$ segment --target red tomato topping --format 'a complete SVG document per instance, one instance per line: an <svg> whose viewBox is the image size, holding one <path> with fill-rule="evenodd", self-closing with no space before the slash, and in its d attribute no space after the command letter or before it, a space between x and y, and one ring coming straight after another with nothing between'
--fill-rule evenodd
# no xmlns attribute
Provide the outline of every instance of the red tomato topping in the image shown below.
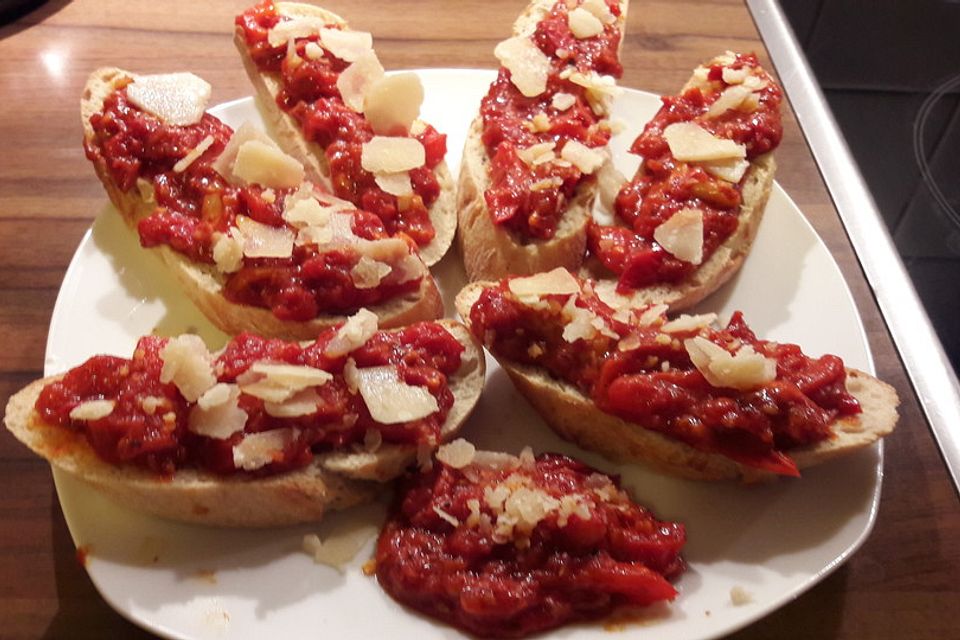
<svg viewBox="0 0 960 640"><path fill-rule="evenodd" d="M676 597L677 592L668 580L679 576L685 566L680 554L686 538L683 524L657 520L649 511L631 502L616 478L611 479L582 463L560 455L545 454L499 470L474 464L459 470L441 463L430 472L406 480L393 511L380 536L376 554L377 578L385 590L399 602L474 634L493 637L521 637L575 621L601 618L619 606L642 606ZM535 522L529 521L530 513L542 516Z"/></svg>
<svg viewBox="0 0 960 640"><path fill-rule="evenodd" d="M343 374L347 356L333 358L323 355L327 344L338 329L323 331L314 343L306 346L243 333L232 339L213 363L218 382L233 383L257 361L315 367L333 374L332 380L314 388L318 397L316 411L299 417L283 418L268 414L262 399L241 392L238 406L248 414L244 429L222 440L197 434L189 428L190 414L196 404L186 401L173 383L160 383L163 350L169 340L154 336L141 338L131 360L103 355L94 357L43 389L35 406L43 421L82 431L100 458L115 464L132 464L168 475L181 468L196 468L220 474L238 473L232 449L250 434L288 427L296 428L296 437L269 464L251 473L262 476L307 466L314 454L363 442L369 430L378 431L383 442L412 444L435 443L454 399L446 380L459 369L463 347L441 324L419 323L394 332L379 332L349 355L360 369L395 364L400 379L410 385L425 387L436 398L440 410L425 418L395 425L375 422L360 395L350 391ZM70 412L82 402L103 399L115 401L114 409L105 417L90 421L70 419Z"/></svg>
<svg viewBox="0 0 960 640"><path fill-rule="evenodd" d="M512 82L509 71L503 67L481 103L480 113L483 121L482 139L490 159L490 186L484 193L485 201L495 223L510 229L522 239L548 239L553 237L560 219L580 185L592 176L585 175L575 166L547 162L531 166L520 159L516 152L539 143L553 143L557 157L571 139L594 149L606 146L611 133L593 109L584 87L558 75L566 68L585 74L593 72L618 78L623 74L617 54L621 35L615 24L605 25L603 33L584 39L574 37L569 28L567 2L559 0L537 27L531 38L537 47L553 61L546 90L536 97L525 97ZM573 104L563 110L553 105L554 96L560 92L573 97ZM606 2L613 15L619 15L619 4L612 0ZM539 119L547 119L544 127L534 127L534 118L540 114Z"/></svg>
<svg viewBox="0 0 960 640"><path fill-rule="evenodd" d="M619 284L621 292L658 284L679 282L696 270L697 266L666 253L654 239L654 230L682 208L698 208L703 214L703 261L707 260L725 240L737 230L745 178L734 185L710 174L701 167L674 159L662 132L670 125L681 122L693 122L718 137L732 140L745 146L747 159L751 160L777 147L783 134L779 107L783 94L774 81L761 69L755 55L739 55L726 69L745 70L767 84L752 94L758 102L753 111L730 109L716 117L707 117L707 111L729 85L722 78L723 67L713 66L707 77L715 84L709 88L693 87L678 95L662 97L663 106L634 142L631 152L644 157L636 177L622 188L616 199L615 210L624 227L609 227L593 224L588 234L588 248L605 267L619 276Z"/></svg>
<svg viewBox="0 0 960 640"><path fill-rule="evenodd" d="M306 139L323 147L330 170L330 179L335 194L378 216L391 236L401 231L409 236L420 246L428 244L436 234L428 210L439 196L440 186L434 170L446 154L446 137L428 125L420 133L410 135L423 143L426 153L426 165L410 172L414 195L398 197L387 193L376 184L374 175L361 167L361 147L373 138L374 132L367 119L344 104L336 81L349 64L328 52L317 60L305 55L306 44L319 40L317 34L295 40L296 59L287 56L287 45L271 47L268 41L268 30L286 18L279 14L273 2L266 0L237 16L236 24L242 30L249 53L261 72L278 74L282 89L276 99L279 107L296 119Z"/></svg>
<svg viewBox="0 0 960 640"><path fill-rule="evenodd" d="M282 217L285 200L294 190L266 190L257 185L239 187L230 184L210 166L232 136L232 129L207 113L198 124L187 126L167 125L130 104L123 88L105 99L103 110L90 119L96 137L84 145L90 161L103 160L123 192L138 188L139 178L152 187L157 209L137 224L143 247L166 245L195 262L212 264L215 238L235 228L237 216L246 216L257 222L275 227L287 226ZM321 251L317 245L298 245L289 258L244 258L240 270L225 275L224 296L232 302L270 309L281 320L308 321L322 314L350 313L364 306L370 306L419 289L420 277L399 282L397 277L387 277L377 287L357 288L350 273L362 256L356 249L347 245ZM389 236L379 217L363 210L351 211L353 233L369 241ZM208 135L214 137L214 144L183 172L173 172L173 166Z"/></svg>
<svg viewBox="0 0 960 640"><path fill-rule="evenodd" d="M660 330L663 321L642 325L635 320L643 310L636 311L630 324L614 319L614 311L591 292L576 296L576 306L590 310L608 329L591 338L568 341L562 335L568 320L562 311L567 296L547 296L545 309L520 303L503 281L499 287L485 289L471 310L472 331L497 355L515 362L543 367L553 376L574 385L591 397L601 410L662 433L704 451L720 453L746 465L788 475L797 475L797 469L787 455L788 450L831 438L830 424L838 417L860 413L858 401L845 390L846 369L840 357L829 355L814 359L804 355L798 346L758 340L737 311L725 329L694 329L665 333ZM761 355L776 361L776 379L748 391L712 386L693 364L683 342L697 335L735 351L747 344ZM628 336L631 348L620 351L619 342Z"/></svg>

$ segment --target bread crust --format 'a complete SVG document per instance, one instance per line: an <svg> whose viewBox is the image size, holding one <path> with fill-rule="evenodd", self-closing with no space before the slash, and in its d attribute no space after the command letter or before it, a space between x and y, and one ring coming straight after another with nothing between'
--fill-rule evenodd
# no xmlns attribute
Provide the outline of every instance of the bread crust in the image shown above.
<svg viewBox="0 0 960 640"><path fill-rule="evenodd" d="M344 314L323 315L308 321L287 321L279 319L268 309L235 303L228 300L222 294L225 277L212 266L193 262L165 245L152 249L181 285L185 293L213 324L226 333L233 335L245 331L291 340L314 339L321 330L347 320ZM443 315L443 306L439 291L433 278L426 272L417 291L368 308L378 315L380 328L393 328L419 321L436 319ZM93 72L86 85L81 100L81 111L85 140L93 140L94 134L89 117L102 110L104 100L114 91L134 78L134 74L115 68L104 68ZM112 178L105 162L99 158L93 162L95 171L110 199L130 228L135 232L139 221L153 212L154 204L145 201L137 189L122 192Z"/></svg>
<svg viewBox="0 0 960 640"><path fill-rule="evenodd" d="M458 181L457 201L459 241L468 280L491 280L513 275L527 275L560 267L576 272L583 261L586 248L588 227L597 193L597 182L591 175L581 182L560 218L554 237L547 239L529 239L524 242L514 233L494 224L484 197L484 192L490 188L489 169L490 159L482 142L482 117L477 116L470 125L465 142ZM533 33L537 25L549 12L556 2L549 0L533 0L514 23L513 36L521 36ZM621 36L620 44L622 48L628 2L621 2L621 15L617 23ZM609 158L609 151L605 148L601 151Z"/></svg>
<svg viewBox="0 0 960 640"><path fill-rule="evenodd" d="M261 72L248 54L242 29L238 27L235 33L234 43L239 52L245 69L255 90L258 105L272 135L284 151L299 160L304 166L308 179L330 187L330 173L323 147L306 139L302 134L298 124L294 118L278 107L276 99L283 87L278 74ZM452 244L456 230L455 185L445 160L434 169L440 188L440 195L427 211L437 234L429 244L420 248L421 259L430 267L440 260ZM315 17L348 29L346 21L334 13L313 5L291 2L277 2L276 6L280 15L291 17Z"/></svg>
<svg viewBox="0 0 960 640"><path fill-rule="evenodd" d="M53 465L127 507L170 519L215 526L246 527L271 527L319 520L329 510L343 509L373 499L384 487L384 483L400 475L417 457L417 447L409 445L383 445L375 452L349 450L319 454L308 467L259 479L239 475L227 477L190 469L177 471L170 479L160 478L154 473L131 465L118 466L102 461L79 431L44 423L33 408L44 386L60 378L55 376L35 381L8 399L4 421L8 429L22 442ZM460 369L449 381L455 400L440 433L443 441L451 439L472 411L479 397L483 384L485 366L481 346L463 325L447 320L442 323L466 348Z"/></svg>
<svg viewBox="0 0 960 640"><path fill-rule="evenodd" d="M586 449L596 451L615 461L644 463L664 473L696 480L735 480L751 482L772 480L778 475L741 464L719 454L703 452L684 443L602 411L574 385L555 379L542 369L509 361L493 354L518 390L531 404L556 433ZM800 469L807 468L846 454L871 444L892 431L897 423L899 399L893 387L861 371L847 368L847 389L861 403L862 413L837 420L831 425L835 437L810 446L792 449L788 453ZM496 283L475 282L468 285L457 295L456 308L466 324L470 325L469 313L483 289Z"/></svg>

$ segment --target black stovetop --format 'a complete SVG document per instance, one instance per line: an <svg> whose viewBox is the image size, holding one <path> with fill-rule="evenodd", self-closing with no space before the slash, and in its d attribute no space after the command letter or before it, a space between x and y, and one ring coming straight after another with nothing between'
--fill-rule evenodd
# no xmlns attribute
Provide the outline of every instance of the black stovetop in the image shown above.
<svg viewBox="0 0 960 640"><path fill-rule="evenodd" d="M960 372L960 330L955 326L960 317L960 0L779 0L838 123L869 186L901 256L954 368Z"/></svg>

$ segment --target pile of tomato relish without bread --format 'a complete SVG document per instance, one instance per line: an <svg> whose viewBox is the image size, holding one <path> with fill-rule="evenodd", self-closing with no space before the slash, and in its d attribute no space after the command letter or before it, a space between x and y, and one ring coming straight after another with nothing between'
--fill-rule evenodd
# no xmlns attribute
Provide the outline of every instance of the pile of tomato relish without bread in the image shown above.
<svg viewBox="0 0 960 640"><path fill-rule="evenodd" d="M575 386L603 411L688 444L701 451L721 454L752 468L790 476L800 475L788 451L831 438L831 423L837 418L861 413L859 402L845 390L846 370L842 360L833 354L811 359L796 345L758 340L737 311L724 329L711 328L716 314L666 319L664 305L632 308L613 292L600 292L589 282L567 275L544 288L558 292L533 295L523 283L543 276L507 280L484 290L470 312L471 329L498 358L543 368L553 377Z"/></svg>
<svg viewBox="0 0 960 640"><path fill-rule="evenodd" d="M383 443L435 444L454 398L446 380L459 369L463 347L440 323L419 323L394 331L376 331L376 323L362 312L340 327L326 330L307 346L245 334L234 337L220 353L211 355L198 337L187 335L172 339L151 336L141 338L131 359L96 355L42 390L35 407L42 421L81 431L100 458L112 464L131 464L166 476L186 467L223 475L240 473L258 476L280 473L309 465L315 454L354 445L373 451ZM376 389L387 387L413 400L419 418L399 422L376 400ZM356 345L358 332L368 339Z"/></svg>
<svg viewBox="0 0 960 640"><path fill-rule="evenodd" d="M633 503L620 487L618 478L611 478L578 461L557 454L541 454L535 458L528 448L519 456L479 451L462 439L440 448L433 470L406 479L379 540L376 553L376 573L381 586L399 602L481 637L521 637L576 621L602 618L621 606L637 607L673 599L678 593L668 580L678 577L686 567L680 553L686 538L683 524L657 520L648 510Z"/></svg>
<svg viewBox="0 0 960 640"><path fill-rule="evenodd" d="M273 2L265 1L237 16L236 24L242 32L250 57L262 73L276 74L281 87L277 100L278 107L298 121L304 138L323 147L330 173L330 180L335 194L376 215L389 233L403 232L422 247L433 239L436 232L429 217L429 209L439 196L441 189L435 170L446 154L446 137L429 125L408 131L393 131L388 135L414 138L423 144L426 164L408 171L413 194L396 196L378 186L374 174L362 168L362 146L375 138L374 128L363 113L346 105L337 84L342 74L352 64L320 46L320 34L299 35L274 47L268 40L271 29L290 18L280 15ZM329 24L325 29L341 29L336 24Z"/></svg>
<svg viewBox="0 0 960 640"><path fill-rule="evenodd" d="M418 290L424 270L415 257L413 244L399 238L409 247L396 247L394 263L388 273L375 282L357 276L369 262L355 242L326 242L303 235L302 225L286 221L286 211L299 200L318 197L326 203L324 209L340 211L333 219L349 215L346 233L349 240L384 240L390 236L377 216L316 192L293 189L272 189L254 184L239 186L232 184L212 166L235 132L209 113L196 124L183 126L170 125L130 103L123 88L108 96L101 111L89 119L95 136L84 143L87 156L93 163L102 160L121 191L139 190L148 199L155 201L155 211L137 223L141 244L146 247L165 245L194 262L213 265L224 275L223 295L231 302L270 309L282 321L308 321L322 314L345 314ZM247 255L239 240L245 233L267 235L284 246L279 252L263 256ZM213 139L208 148L184 169L176 165L207 138Z"/></svg>
<svg viewBox="0 0 960 640"><path fill-rule="evenodd" d="M616 23L620 13L619 3L614 0L592 0L588 2L569 2L559 0L528 38L549 64L545 87L539 94L530 96L520 91L506 62L481 103L482 139L489 157L490 186L484 193L485 202L495 223L517 234L522 241L553 238L563 214L582 183L594 179L592 175L598 167L588 166L594 157L603 162L599 152L608 143L611 133L605 118L608 109L596 86L602 82L606 91L614 88L614 79L623 75L618 54L621 35ZM571 29L571 14L576 11L590 15L602 29L590 37L576 37ZM581 145L588 149L579 151L589 159L585 163L573 153Z"/></svg>
<svg viewBox="0 0 960 640"><path fill-rule="evenodd" d="M744 186L749 178L748 163L778 147L782 134L780 107L782 92L775 82L760 66L755 56L729 53L696 70L693 81L679 95L662 97L663 105L633 144L630 151L644 158L635 177L621 188L615 202L615 213L621 226L590 225L588 249L608 269L618 275L621 292L658 284L679 282L688 276L737 230ZM711 136L740 145L740 157L716 161L683 161L676 158L664 133L667 128L678 123L692 123ZM660 243L667 242L661 234L672 225L662 226L681 211L695 212L702 221L702 246L698 256L676 255Z"/></svg>

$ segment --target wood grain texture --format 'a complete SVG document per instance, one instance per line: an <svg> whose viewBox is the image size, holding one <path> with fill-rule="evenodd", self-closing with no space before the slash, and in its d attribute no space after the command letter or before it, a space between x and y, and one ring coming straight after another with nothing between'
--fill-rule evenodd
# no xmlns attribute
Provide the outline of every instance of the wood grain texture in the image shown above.
<svg viewBox="0 0 960 640"><path fill-rule="evenodd" d="M83 155L77 105L82 85L92 69L108 64L142 72L191 69L214 83L213 103L248 95L251 91L231 43L233 17L247 1L191 2L184 0L52 0L0 31L0 251L0 402L41 373L48 323L63 272L84 230L106 200ZM778 153L778 180L805 213L838 260L864 317L880 377L896 386L904 400L901 427L888 439L883 494L877 526L865 546L831 577L781 610L734 635L736 639L889 638L941 639L960 635L960 511L953 491L867 286L792 115L787 115L784 142ZM0 616L3 638L61 638L150 637L115 614L98 596L75 556L53 489L49 469L4 431L0 436L0 571ZM386 67L494 67L493 45L505 36L525 0L413 0L370 2L330 0L324 5L375 36L378 52ZM747 11L739 0L633 1L624 51L624 86L671 93L688 78L692 66L726 49L755 50L768 62Z"/></svg>

